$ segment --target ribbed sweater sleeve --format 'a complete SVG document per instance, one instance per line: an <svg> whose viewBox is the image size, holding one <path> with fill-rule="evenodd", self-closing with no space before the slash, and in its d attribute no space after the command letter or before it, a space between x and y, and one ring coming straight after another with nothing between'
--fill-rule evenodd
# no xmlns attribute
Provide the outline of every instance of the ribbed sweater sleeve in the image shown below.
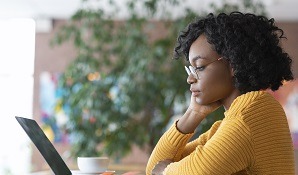
<svg viewBox="0 0 298 175"><path fill-rule="evenodd" d="M253 156L249 130L245 124L240 120L225 120L222 122L216 122L209 131L203 134L196 140L187 144L187 142L193 134L183 134L178 131L174 125L162 136L151 155L147 165L146 174L149 175L156 163L161 160L170 159L175 161L175 163L170 164L164 172L165 175L179 175L202 174L230 174L234 172L237 172L247 167ZM187 153L191 153L188 156ZM185 153L186 157L183 156Z"/></svg>
<svg viewBox="0 0 298 175"><path fill-rule="evenodd" d="M215 122L208 131L200 135L199 138L198 138L191 142L187 144L181 156L173 160L179 160L187 156L194 151L195 151L196 147L200 145L205 145L208 140L212 137L217 130L221 123L221 119L220 121Z"/></svg>
<svg viewBox="0 0 298 175"><path fill-rule="evenodd" d="M217 131L208 142L204 145L197 145L196 150L186 157L178 162L173 163L169 165L166 169L164 173L166 175L187 175L194 174L198 175L203 174L214 174L212 175L221 174L231 174L242 170L249 166L254 156L253 151L253 147L251 143L251 139L249 129L241 120L224 120L221 124Z"/></svg>
<svg viewBox="0 0 298 175"><path fill-rule="evenodd" d="M173 124L167 132L161 137L153 151L148 161L146 169L146 173L147 175L151 175L151 172L154 167L159 161L168 159L172 160L179 155L181 155L188 141L192 136L194 134L183 134L179 132L176 128L176 124Z"/></svg>

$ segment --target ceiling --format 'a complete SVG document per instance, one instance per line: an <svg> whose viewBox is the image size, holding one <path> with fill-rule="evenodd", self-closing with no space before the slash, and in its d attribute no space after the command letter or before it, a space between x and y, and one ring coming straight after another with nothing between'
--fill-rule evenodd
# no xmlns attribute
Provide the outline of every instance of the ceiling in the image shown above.
<svg viewBox="0 0 298 175"><path fill-rule="evenodd" d="M66 19L70 17L82 4L82 0L0 0L0 19L15 18L33 18L40 21L45 24L47 23L47 20L56 19ZM278 21L298 21L298 0L264 0L262 1L265 5L269 16L274 18ZM212 1L215 2L221 2L221 0L185 0L184 2L192 6L190 7L201 9ZM123 4L126 0L118 0L117 3ZM228 1L237 1L235 0L225 0ZM98 2L100 0L92 0ZM122 13L119 14L123 15Z"/></svg>

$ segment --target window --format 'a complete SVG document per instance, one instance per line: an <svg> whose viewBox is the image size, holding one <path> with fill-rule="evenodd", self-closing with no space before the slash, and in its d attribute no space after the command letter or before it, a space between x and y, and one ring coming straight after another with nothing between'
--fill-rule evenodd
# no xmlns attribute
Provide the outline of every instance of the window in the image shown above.
<svg viewBox="0 0 298 175"><path fill-rule="evenodd" d="M10 19L8 20L0 20L0 99L0 136L1 140L0 159L0 174L4 175L17 174L25 174L30 171L31 159L30 141L28 137L16 120L14 116L19 116L31 118L33 114L33 85L35 42L35 22L31 19Z"/></svg>

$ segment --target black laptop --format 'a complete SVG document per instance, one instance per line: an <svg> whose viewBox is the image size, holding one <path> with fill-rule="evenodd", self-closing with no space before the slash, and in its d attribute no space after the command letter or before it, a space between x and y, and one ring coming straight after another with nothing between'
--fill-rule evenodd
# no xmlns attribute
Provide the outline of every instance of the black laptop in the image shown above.
<svg viewBox="0 0 298 175"><path fill-rule="evenodd" d="M70 170L65 163L57 151L49 140L44 133L35 120L25 118L21 117L16 117L17 120L22 127L33 142L44 158L54 173L56 175L70 175L72 174Z"/></svg>

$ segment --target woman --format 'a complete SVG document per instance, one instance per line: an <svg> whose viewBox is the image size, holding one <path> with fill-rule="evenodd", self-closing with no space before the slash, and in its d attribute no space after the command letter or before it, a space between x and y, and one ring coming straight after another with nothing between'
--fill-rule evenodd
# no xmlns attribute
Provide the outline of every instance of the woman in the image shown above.
<svg viewBox="0 0 298 175"><path fill-rule="evenodd" d="M202 174L206 175L227 174L294 174L294 153L288 123L283 108L265 89L277 90L284 81L292 80L291 64L292 60L280 47L280 40L283 36L283 31L274 25L274 20L252 14L243 14L239 12L234 12L230 14L209 15L203 19L199 19L189 25L186 31L182 32L178 38L175 57L177 58L183 54L191 64L186 69L188 73L187 82L192 93L190 105L183 116L171 126L169 130L161 137L149 159L146 170L146 175L197 175ZM198 125L207 115L222 105L225 109L225 119L215 122L209 130L194 141L188 143Z"/></svg>

